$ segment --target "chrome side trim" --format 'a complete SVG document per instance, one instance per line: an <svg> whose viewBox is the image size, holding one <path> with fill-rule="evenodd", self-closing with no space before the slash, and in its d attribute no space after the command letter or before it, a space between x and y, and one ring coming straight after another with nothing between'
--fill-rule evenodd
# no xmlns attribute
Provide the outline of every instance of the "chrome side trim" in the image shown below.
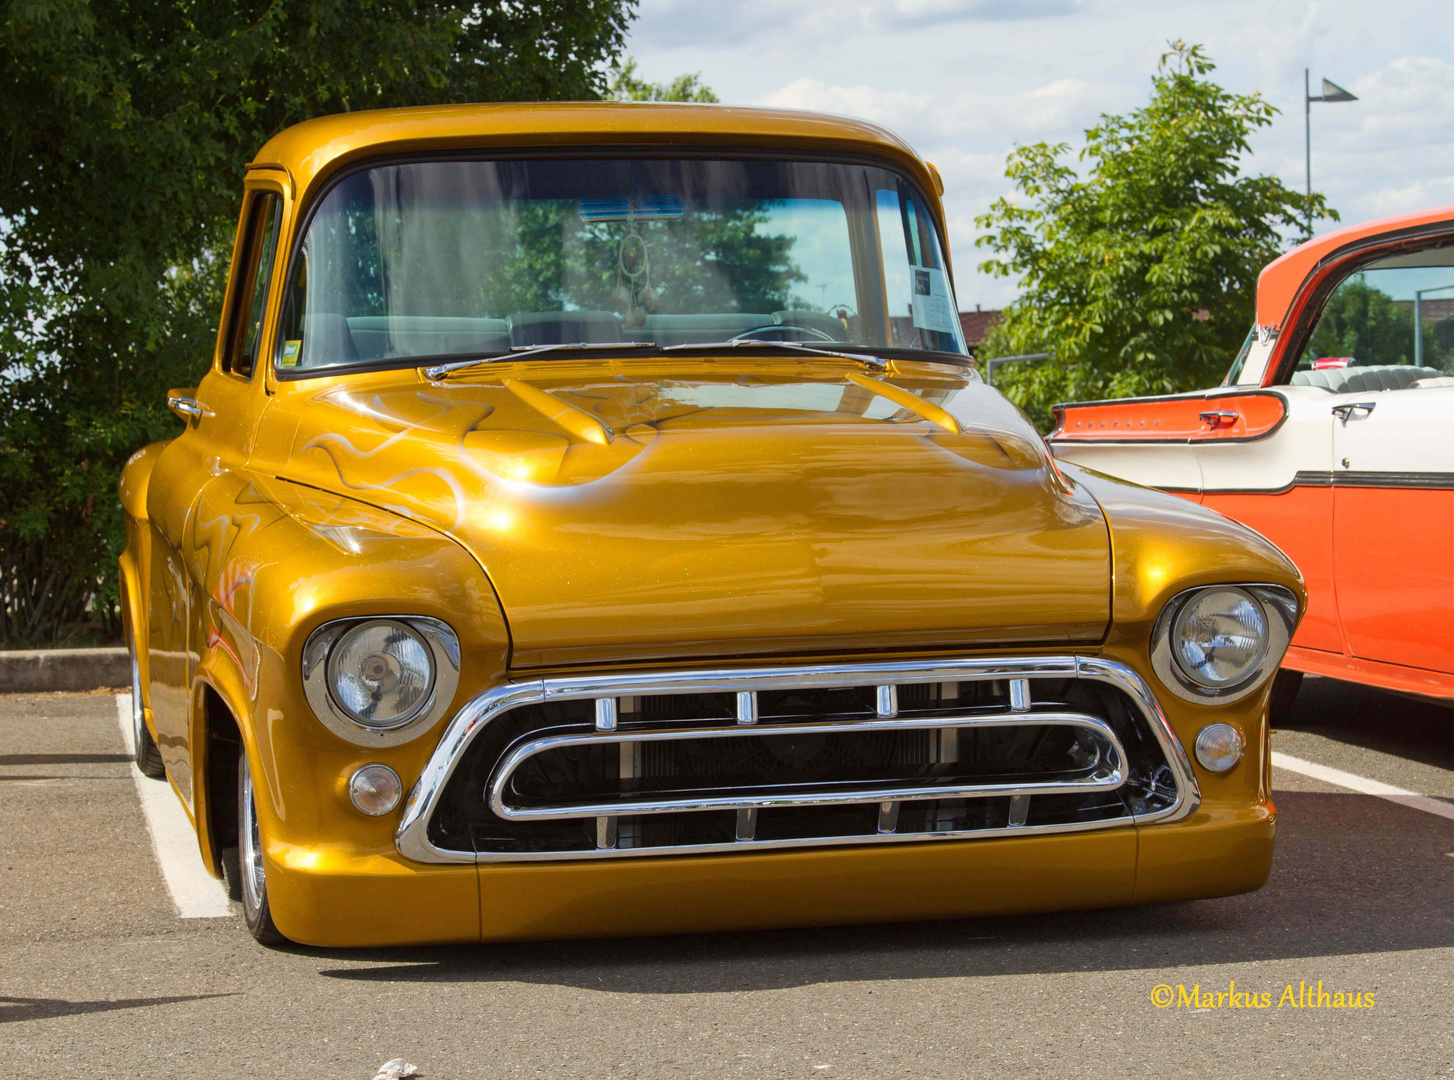
<svg viewBox="0 0 1454 1080"><path fill-rule="evenodd" d="M1072 793L1115 790L1124 784L1125 750L1108 724L1098 718L1075 712L1024 713L1012 718L1002 715L866 720L709 728L676 728L639 731L549 736L528 741L507 755L497 769L486 797L494 813L505 820L551 820L715 810L734 810L1055 793ZM514 773L529 759L551 750L605 743L625 745L682 740L706 740L779 735L802 736L952 728L1028 727L1077 727L1093 731L1115 757L1103 755L1096 771L1086 778L1017 783L970 783L927 787L920 785L867 784L857 789L812 792L792 791L756 795L618 799L599 803L544 807L514 807L504 800Z"/></svg>
<svg viewBox="0 0 1454 1080"><path fill-rule="evenodd" d="M465 749L496 716L518 706L546 701L688 692L741 692L821 686L983 681L1019 678L1082 678L1107 683L1125 692L1142 713L1171 769L1177 793L1175 803L1158 813L1111 821L1016 827L1016 837L1175 821L1187 817L1200 805L1200 793L1189 759L1145 680L1128 666L1102 657L1053 656L980 658L604 675L527 681L494 687L477 696L455 715L408 796L396 834L396 849L406 858L419 862L466 864L487 862L641 856L640 850L612 849L586 853L481 854L437 848L427 836L429 821ZM714 854L771 848L841 846L844 838L831 837L774 841L741 840L726 850L720 845L672 847L669 854ZM907 834L891 833L849 839L850 844L966 839L1005 835L1003 828Z"/></svg>

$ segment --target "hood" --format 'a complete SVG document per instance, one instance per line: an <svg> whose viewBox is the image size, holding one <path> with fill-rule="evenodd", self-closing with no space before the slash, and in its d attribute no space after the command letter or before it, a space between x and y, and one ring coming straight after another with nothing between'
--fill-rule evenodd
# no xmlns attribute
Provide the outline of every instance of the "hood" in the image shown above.
<svg viewBox="0 0 1454 1080"><path fill-rule="evenodd" d="M430 383L416 370L285 384L265 415L256 454L276 453L279 476L366 501L444 530L473 553L491 578L509 622L515 667L895 649L932 649L1100 640L1107 626L1111 585L1107 527L1093 498L1058 477L1036 433L1013 407L970 372L941 365L902 364L872 375L854 363L733 358L729 361L535 361L485 367L478 373Z"/></svg>

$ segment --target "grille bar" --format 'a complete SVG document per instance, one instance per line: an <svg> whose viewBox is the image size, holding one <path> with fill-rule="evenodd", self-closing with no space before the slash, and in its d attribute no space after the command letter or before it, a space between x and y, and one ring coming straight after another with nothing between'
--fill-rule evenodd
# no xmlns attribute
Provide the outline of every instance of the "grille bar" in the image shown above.
<svg viewBox="0 0 1454 1080"><path fill-rule="evenodd" d="M617 730L589 734L548 736L530 741L512 751L499 766L488 792L489 807L501 818L514 821L553 821L592 817L605 818L632 815L880 803L921 800L1115 791L1124 784L1125 751L1113 730L1099 718L1072 712L1024 712L1012 719L1002 716L967 716L898 718L830 723L763 724L716 728L677 728L625 732ZM1084 777L1002 783L964 782L931 785L877 784L827 790L746 792L716 796L703 794L657 799L624 798L592 803L524 807L510 804L506 798L518 770L533 758L552 751L601 745L620 745L624 754L632 744L762 737L776 735L803 737L942 729L1035 728L1039 727L1072 727L1088 732L1102 750L1097 767Z"/></svg>
<svg viewBox="0 0 1454 1080"><path fill-rule="evenodd" d="M426 864L699 854L873 843L968 839L1004 835L1043 835L1181 820L1195 811L1201 796L1187 755L1144 679L1124 663L1096 656L993 657L597 675L511 683L489 689L468 703L451 721L409 795L396 834L396 848L406 858ZM763 735L756 697L763 692L892 687L896 699L904 687L937 684L944 699L958 697L966 683L1008 682L1010 712L995 715L1036 723L1030 690L1042 681L1072 680L1108 687L1128 702L1141 745L1148 741L1164 764L1149 785L1156 798L1136 798L1114 819L1077 820L1057 817L1053 805L1060 796L1048 796L1046 809L1030 814L1042 795L959 800L957 805L1000 806L1002 818L945 814L943 793L936 804L889 798L877 789L865 834L784 837L780 818L767 832L755 806L739 811L734 831L729 810L726 841L651 846L641 838L647 821L682 819L609 813L579 819L594 835L586 850L476 849L441 832L437 843L430 827L459 766L479 740L502 717L524 707L559 708L558 702L596 708L594 699L618 699L616 745L632 749L620 761L621 778L640 777L642 742L621 742L621 718L634 714L644 696L734 694L738 706L722 715L727 724L750 718L746 734ZM960 760L959 726L926 730L930 763L953 763ZM921 809L906 828L899 809L907 805L929 806L929 821ZM787 808L764 810L769 815L820 812ZM872 704L868 715L853 726L876 722ZM546 821L528 828L571 828ZM1138 770L1136 784L1145 785L1146 777Z"/></svg>

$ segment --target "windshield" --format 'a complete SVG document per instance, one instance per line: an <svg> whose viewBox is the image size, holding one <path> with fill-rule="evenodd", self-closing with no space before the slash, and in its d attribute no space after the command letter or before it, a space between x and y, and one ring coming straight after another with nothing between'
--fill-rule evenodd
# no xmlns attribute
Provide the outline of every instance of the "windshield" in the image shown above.
<svg viewBox="0 0 1454 1080"><path fill-rule="evenodd" d="M458 359L560 343L635 343L662 347L743 339L967 354L936 228L918 192L889 169L851 164L762 160L580 160L435 161L373 167L347 175L326 193L306 230L284 305L276 365L299 372L342 365Z"/></svg>

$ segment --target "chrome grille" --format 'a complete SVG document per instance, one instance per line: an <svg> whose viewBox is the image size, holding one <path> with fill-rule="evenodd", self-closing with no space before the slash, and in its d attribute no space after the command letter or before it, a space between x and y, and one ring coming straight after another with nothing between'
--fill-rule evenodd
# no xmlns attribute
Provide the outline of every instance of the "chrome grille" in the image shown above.
<svg viewBox="0 0 1454 1080"><path fill-rule="evenodd" d="M539 681L502 687L483 695L457 716L411 795L397 836L400 853L423 862L601 858L960 838L1098 828L1185 816L1199 798L1186 757L1143 681L1125 666L1097 658L1032 658L666 673Z"/></svg>

